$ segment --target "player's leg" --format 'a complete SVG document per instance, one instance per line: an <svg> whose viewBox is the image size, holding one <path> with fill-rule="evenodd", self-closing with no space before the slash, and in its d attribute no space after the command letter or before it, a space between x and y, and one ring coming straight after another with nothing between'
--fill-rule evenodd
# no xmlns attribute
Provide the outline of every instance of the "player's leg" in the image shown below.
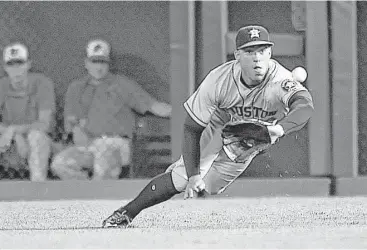
<svg viewBox="0 0 367 250"><path fill-rule="evenodd" d="M89 148L94 155L94 172L93 179L101 180L102 179L117 179L121 171L121 167L126 165L130 163L130 154L131 156L130 140L126 138L116 137L103 137L95 140Z"/></svg>
<svg viewBox="0 0 367 250"><path fill-rule="evenodd" d="M28 162L30 173L30 181L46 181L49 167L49 159L51 151L51 142L49 137L43 132L35 130L32 130L28 133L27 138L29 146L29 151Z"/></svg>
<svg viewBox="0 0 367 250"><path fill-rule="evenodd" d="M128 226L137 215L143 210L147 208L168 200L185 189L182 187L187 184L187 180L183 178L175 173L174 169L179 168L184 168L183 161L181 157L180 159L168 167L167 171L153 178L141 191L134 199L127 204L117 210L105 220L103 222L103 227L124 227Z"/></svg>
<svg viewBox="0 0 367 250"><path fill-rule="evenodd" d="M168 200L177 194L183 192L186 188L188 181L183 159L182 157L167 168L166 172L153 178L143 189L138 196L126 205L117 210L103 222L103 227L127 227L132 221L142 210ZM200 172L205 176L217 155L213 155L202 159L200 165Z"/></svg>
<svg viewBox="0 0 367 250"><path fill-rule="evenodd" d="M0 178L7 178L11 179L15 178L18 174L23 176L27 167L27 165L26 158L21 155L18 151L15 142L12 142L10 146L8 148L1 152L0 157L0 164L3 168L0 174L2 177Z"/></svg>
<svg viewBox="0 0 367 250"><path fill-rule="evenodd" d="M201 160L200 169L201 175L205 184L205 190L197 194L197 197L201 198L209 195L213 195L221 193L232 183L236 180L235 179L245 171L252 161L258 154L258 152L254 152L250 154L243 163L236 163L230 160L226 154L222 149L218 154L213 156L209 156ZM184 191L188 182L185 166L182 164L180 164L171 169L172 173L173 181L176 189L180 192Z"/></svg>
<svg viewBox="0 0 367 250"><path fill-rule="evenodd" d="M13 146L14 146L17 153L17 156L14 158L18 158L19 164L18 162L18 167L16 168L18 176L22 179L27 178L27 172L29 175L30 171L30 168L28 162L27 163L30 150L30 146L28 142L27 143L27 138L22 134L15 133L13 140Z"/></svg>
<svg viewBox="0 0 367 250"><path fill-rule="evenodd" d="M258 152L255 152L249 155L246 160L242 163L236 163L230 160L223 150L221 150L218 156L207 173L203 177L206 186L205 191L209 194L213 195L221 193L235 181L237 177L241 175L245 171L252 161L258 154Z"/></svg>
<svg viewBox="0 0 367 250"><path fill-rule="evenodd" d="M93 154L86 149L82 147L70 146L57 154L54 158L51 164L51 171L56 175L62 180L86 180L90 178L86 170L92 169L94 160Z"/></svg>

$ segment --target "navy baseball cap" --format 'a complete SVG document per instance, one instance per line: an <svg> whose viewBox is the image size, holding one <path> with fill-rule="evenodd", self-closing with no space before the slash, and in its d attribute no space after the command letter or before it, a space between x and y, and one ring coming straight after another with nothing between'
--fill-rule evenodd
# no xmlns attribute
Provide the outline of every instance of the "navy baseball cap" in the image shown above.
<svg viewBox="0 0 367 250"><path fill-rule="evenodd" d="M252 26L246 26L239 29L236 36L236 48L238 49L242 49L253 46L260 45L266 45L273 46L274 44L270 39L269 33L265 27L254 25L250 25Z"/></svg>

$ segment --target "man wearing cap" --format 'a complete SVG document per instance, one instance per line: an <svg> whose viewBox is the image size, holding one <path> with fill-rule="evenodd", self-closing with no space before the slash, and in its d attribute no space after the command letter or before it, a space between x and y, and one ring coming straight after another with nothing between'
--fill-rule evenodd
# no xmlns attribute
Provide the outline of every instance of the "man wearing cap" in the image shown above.
<svg viewBox="0 0 367 250"><path fill-rule="evenodd" d="M221 193L240 175L244 172L254 158L258 155L260 151L252 151L246 158L239 161L235 151L231 152L221 136L223 128L241 122L259 121L266 125L272 144L276 143L280 137L300 129L307 123L313 111L313 105L311 95L305 87L293 79L291 72L271 58L273 42L270 41L268 32L264 27L253 25L239 29L236 38L235 60L227 62L210 71L196 91L192 94L184 104L187 113L184 125L182 156L168 168L166 172L153 178L135 199L113 212L103 223L103 227L127 227L142 210L167 200L179 193L185 192L184 198L193 198L195 193L204 195Z"/></svg>
<svg viewBox="0 0 367 250"><path fill-rule="evenodd" d="M110 45L106 41L98 39L89 42L86 49L87 55L85 62L85 67L88 71L88 75L71 83L66 93L64 115L65 124L64 125L66 132L73 135L74 145L62 151L54 157L51 167L54 173L62 179L88 179L91 172L94 180L109 179L118 179L122 166L129 165L131 160L131 140L133 131L134 111L144 115L147 111L161 117L169 117L171 113L171 106L165 103L159 102L152 97L135 82L122 75L116 75L109 72L110 54Z"/></svg>
<svg viewBox="0 0 367 250"><path fill-rule="evenodd" d="M5 47L3 51L3 57L4 69L7 75L0 80L0 110L2 119L0 125L0 145L1 159L6 168L12 162L11 167L18 167L27 163L29 168L31 181L44 181L47 177L51 147L51 140L48 135L51 130L54 123L55 100L54 89L54 83L43 74L29 72L31 64L27 47L23 44L19 43L14 43Z"/></svg>

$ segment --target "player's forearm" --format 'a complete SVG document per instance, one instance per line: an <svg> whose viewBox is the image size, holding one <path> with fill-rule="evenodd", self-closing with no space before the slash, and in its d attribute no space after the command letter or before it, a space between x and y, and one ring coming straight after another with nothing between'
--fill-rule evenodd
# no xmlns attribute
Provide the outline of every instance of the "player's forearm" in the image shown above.
<svg viewBox="0 0 367 250"><path fill-rule="evenodd" d="M18 133L25 133L31 130L38 130L43 132L47 132L49 130L51 123L53 115L51 114L53 113L52 110L41 110L39 113L39 118L38 120L34 122L29 124L15 125L13 127L15 132Z"/></svg>
<svg viewBox="0 0 367 250"><path fill-rule="evenodd" d="M182 152L184 163L185 165L188 178L195 175L199 175L200 173L200 140L200 136L195 132L188 129L184 129L184 136L182 148Z"/></svg>
<svg viewBox="0 0 367 250"><path fill-rule="evenodd" d="M204 128L194 122L191 117L187 116L184 128L182 148L182 154L188 178L192 176L200 174L200 140L201 134Z"/></svg>
<svg viewBox="0 0 367 250"><path fill-rule="evenodd" d="M157 116L162 117L170 117L171 115L172 109L171 105L170 105L166 103L155 101L157 102L153 102L149 110L151 113Z"/></svg>
<svg viewBox="0 0 367 250"><path fill-rule="evenodd" d="M282 126L285 133L286 134L297 131L304 127L305 126L312 115L314 110L313 106L312 101L310 98L302 97L298 97L291 103L290 107L290 111L287 116L278 123Z"/></svg>

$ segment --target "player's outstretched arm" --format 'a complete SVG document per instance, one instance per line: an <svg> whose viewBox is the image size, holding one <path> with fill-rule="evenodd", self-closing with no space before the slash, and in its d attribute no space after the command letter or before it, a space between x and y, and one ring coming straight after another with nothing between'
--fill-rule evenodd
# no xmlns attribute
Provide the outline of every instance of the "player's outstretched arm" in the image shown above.
<svg viewBox="0 0 367 250"><path fill-rule="evenodd" d="M294 94L290 99L288 103L289 108L289 112L287 116L277 123L284 129L284 134L288 134L299 130L305 126L311 117L313 113L314 109L312 98L308 91L304 90L305 91L300 91Z"/></svg>
<svg viewBox="0 0 367 250"><path fill-rule="evenodd" d="M182 154L189 182L185 191L184 198L193 198L194 191L197 192L201 191L205 189L205 185L200 175L200 140L201 134L204 129L204 127L200 125L192 119L190 115L186 115L184 126L184 130L182 148Z"/></svg>

